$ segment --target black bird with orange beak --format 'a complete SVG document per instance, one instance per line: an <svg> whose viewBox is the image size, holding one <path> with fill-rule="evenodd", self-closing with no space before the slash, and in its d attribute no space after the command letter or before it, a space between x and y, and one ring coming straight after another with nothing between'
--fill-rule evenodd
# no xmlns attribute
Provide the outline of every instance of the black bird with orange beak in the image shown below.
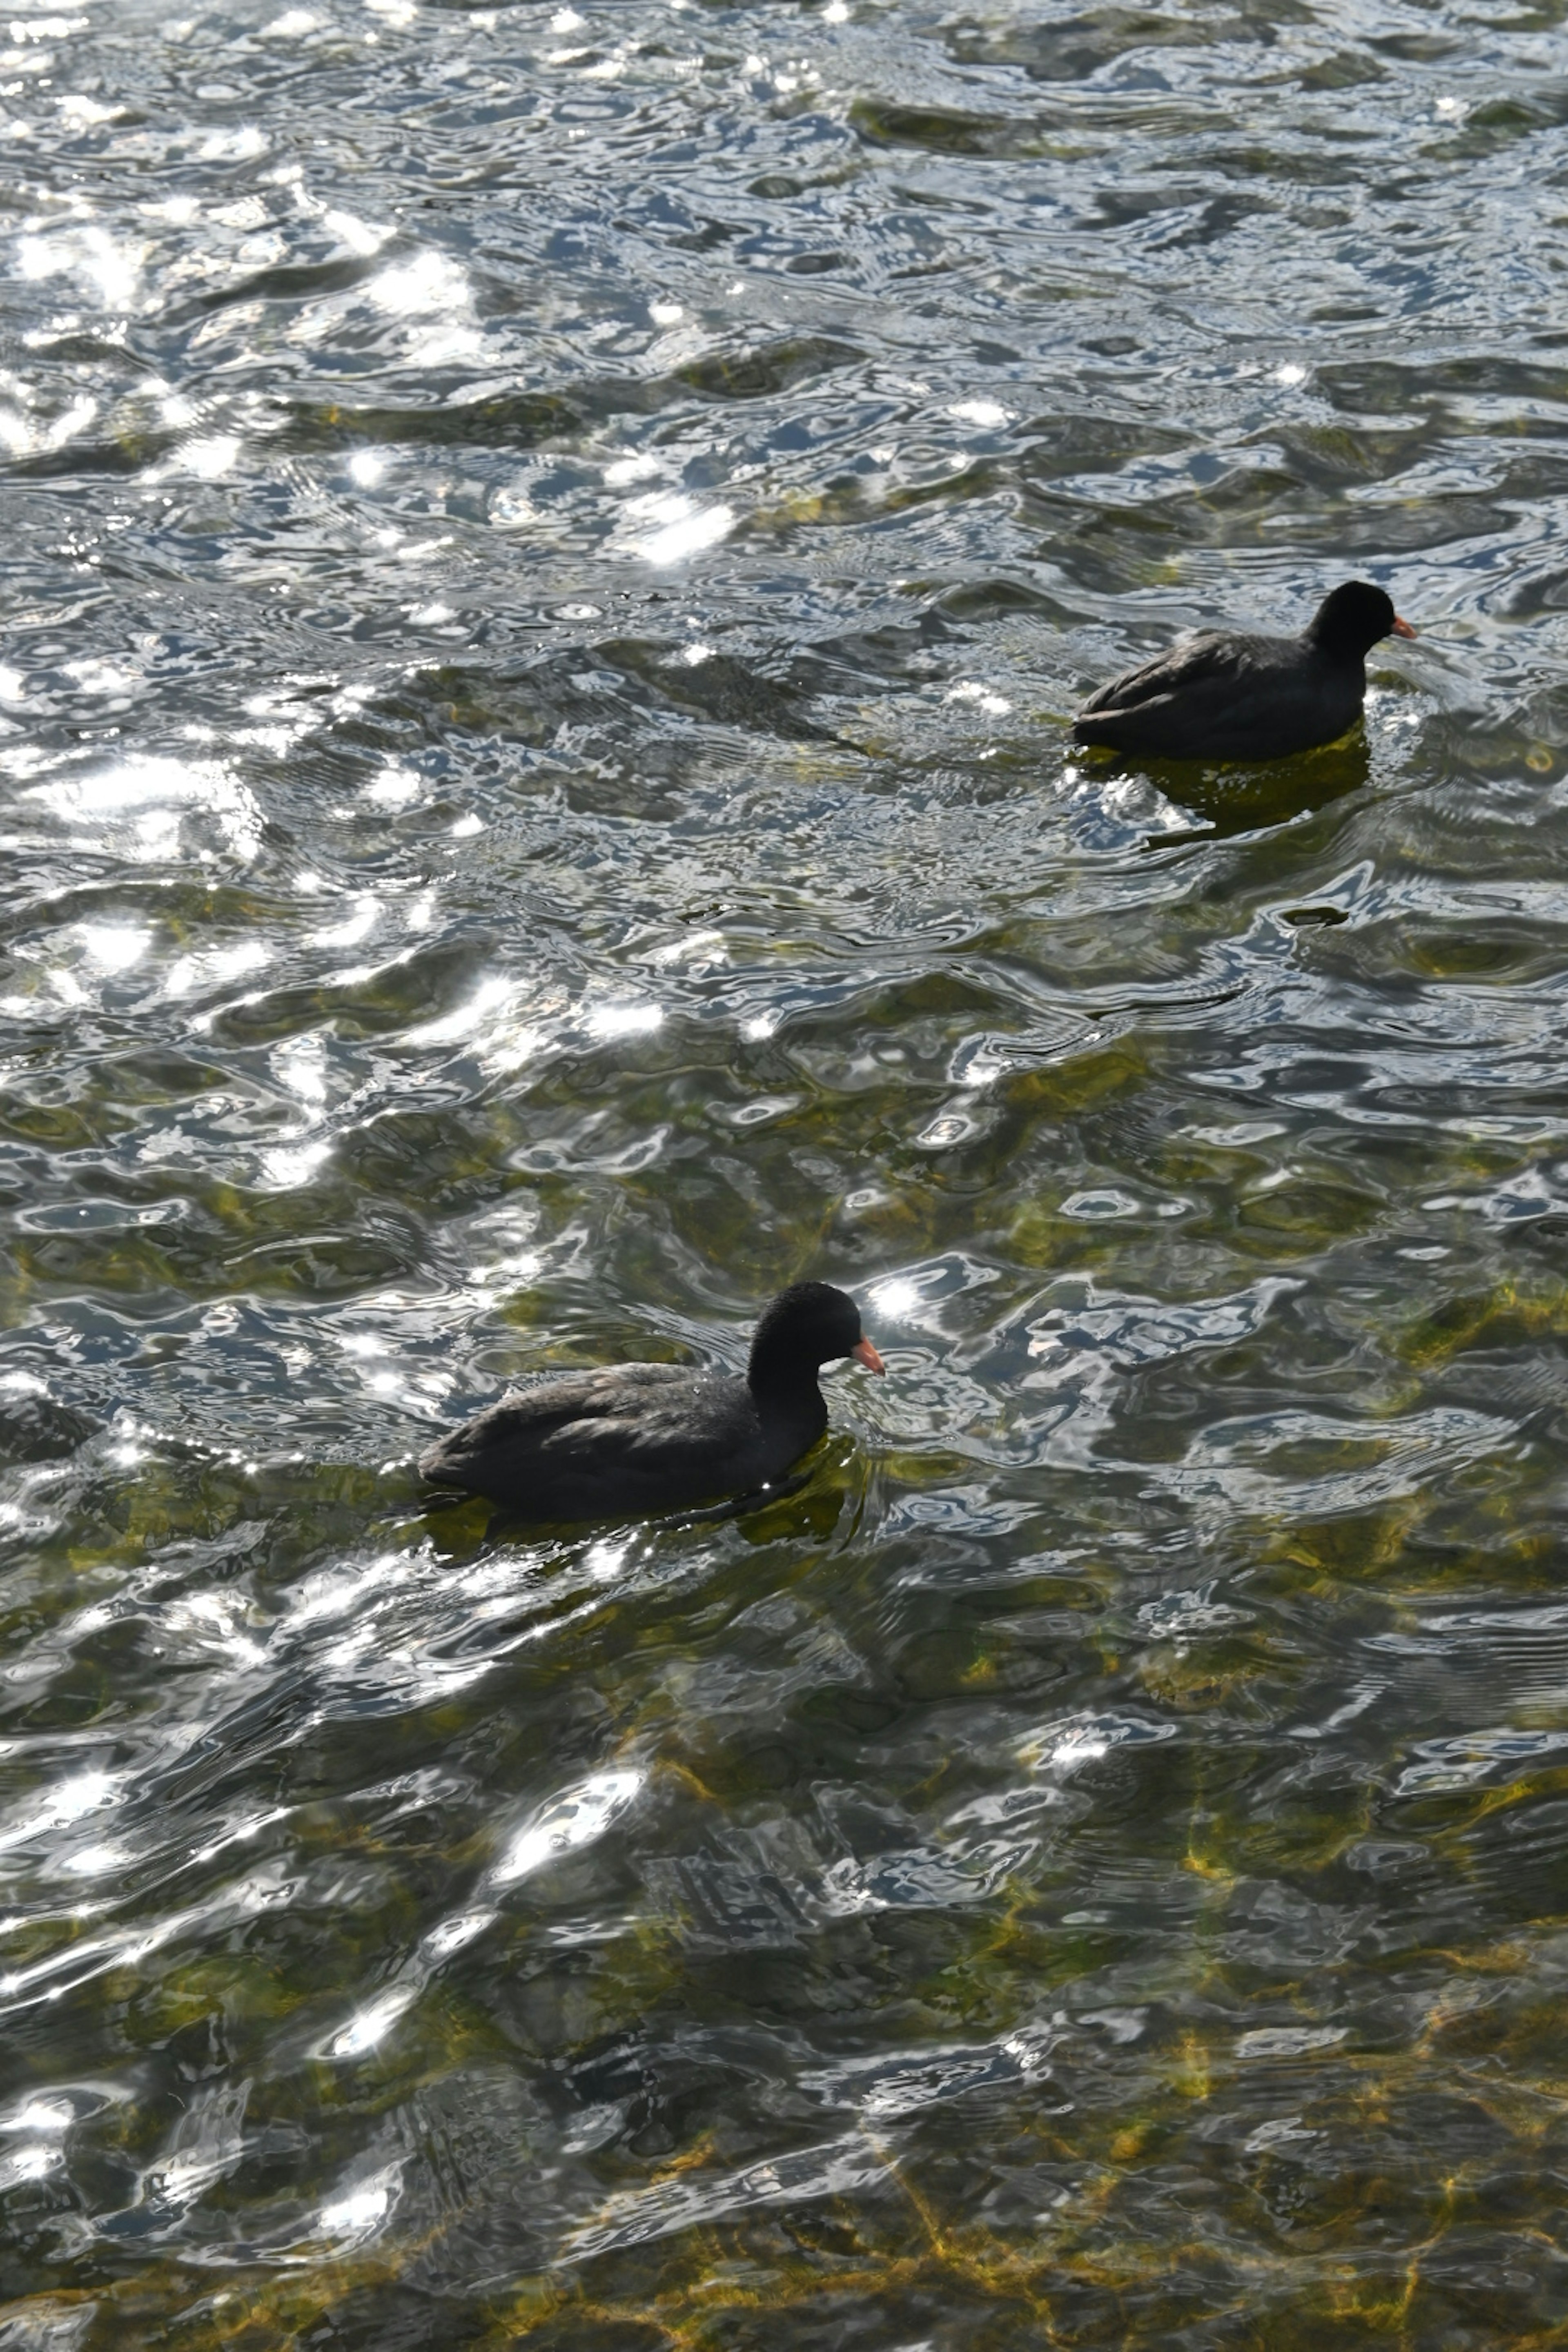
<svg viewBox="0 0 1568 2352"><path fill-rule="evenodd" d="M1181 640L1170 652L1097 689L1076 716L1072 729L1077 742L1149 759L1256 762L1275 761L1337 740L1361 716L1366 684L1364 661L1372 646L1391 635L1414 639L1415 633L1380 587L1352 581L1332 590L1300 635L1286 638L1217 630Z"/></svg>
<svg viewBox="0 0 1568 2352"><path fill-rule="evenodd" d="M828 1417L817 1380L823 1364L848 1356L879 1376L886 1366L861 1328L858 1307L844 1291L818 1281L793 1285L772 1302L756 1328L744 1380L670 1364L630 1364L548 1377L503 1397L424 1454L418 1466L429 1482L487 1496L518 1518L538 1524L659 1516L773 1486L826 1431Z"/></svg>

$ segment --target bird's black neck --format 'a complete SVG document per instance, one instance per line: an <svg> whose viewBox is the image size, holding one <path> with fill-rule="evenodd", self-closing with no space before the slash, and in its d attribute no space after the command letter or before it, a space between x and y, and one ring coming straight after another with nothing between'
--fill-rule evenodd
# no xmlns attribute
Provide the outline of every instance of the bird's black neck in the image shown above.
<svg viewBox="0 0 1568 2352"><path fill-rule="evenodd" d="M1321 614L1308 626L1304 634L1306 642L1320 657L1342 667L1363 667L1367 647L1356 638L1347 638L1331 616L1326 622Z"/></svg>
<svg viewBox="0 0 1568 2352"><path fill-rule="evenodd" d="M826 1411L818 1382L818 1367L794 1347L769 1344L761 1334L752 1348L746 1378L760 1412L765 1419L816 1430L826 1425Z"/></svg>

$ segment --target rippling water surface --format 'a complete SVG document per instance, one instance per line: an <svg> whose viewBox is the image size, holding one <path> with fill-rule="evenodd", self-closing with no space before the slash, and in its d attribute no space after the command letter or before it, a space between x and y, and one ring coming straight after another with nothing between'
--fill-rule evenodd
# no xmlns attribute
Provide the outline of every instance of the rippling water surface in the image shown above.
<svg viewBox="0 0 1568 2352"><path fill-rule="evenodd" d="M1568 2340L1568 1608L1559 1582L1568 1455L1568 68L1560 5L217 5L14 0L3 73L6 607L0 652L4 1223L0 1509L0 2344L7 2352L536 2346L544 2352L993 2352L1003 2347L1481 2347ZM832 1430L801 1492L752 1517L536 1541L421 1498L411 1459L437 1429L531 1370L635 1354L741 1360L759 1304L807 1272L855 1288L891 1376L831 1378ZM1217 785L1075 759L1063 719L1088 683L1217 614L1285 627L1347 574L1384 582L1422 637L1377 656L1363 744Z"/></svg>

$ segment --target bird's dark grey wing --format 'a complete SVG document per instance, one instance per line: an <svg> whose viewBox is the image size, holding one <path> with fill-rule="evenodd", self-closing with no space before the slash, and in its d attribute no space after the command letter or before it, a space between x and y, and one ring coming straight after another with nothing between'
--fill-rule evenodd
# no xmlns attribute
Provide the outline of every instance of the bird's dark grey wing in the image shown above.
<svg viewBox="0 0 1568 2352"><path fill-rule="evenodd" d="M591 1449L596 1469L650 1470L675 1458L694 1457L711 1447L724 1452L756 1435L755 1408L745 1383L731 1378L694 1373L682 1368L629 1367L617 1370L678 1373L676 1379L624 1383L612 1376L605 1380L589 1410L578 1413L570 1423L557 1422L540 1438L540 1460L568 1452L583 1459Z"/></svg>
<svg viewBox="0 0 1568 2352"><path fill-rule="evenodd" d="M693 1392L710 1383L685 1366L633 1364L546 1378L530 1387L510 1392L426 1452L419 1464L425 1476L467 1484L467 1467L479 1457L505 1454L520 1472L528 1460L548 1460L552 1440L557 1453L564 1445L591 1448L596 1459L607 1463L635 1455L657 1432L668 1432L689 1408Z"/></svg>
<svg viewBox="0 0 1568 2352"><path fill-rule="evenodd" d="M1121 676L1096 690L1081 706L1079 717L1137 708L1162 698L1210 682L1222 686L1241 679L1258 667L1272 641L1237 636L1230 633L1208 633L1180 640L1163 655Z"/></svg>

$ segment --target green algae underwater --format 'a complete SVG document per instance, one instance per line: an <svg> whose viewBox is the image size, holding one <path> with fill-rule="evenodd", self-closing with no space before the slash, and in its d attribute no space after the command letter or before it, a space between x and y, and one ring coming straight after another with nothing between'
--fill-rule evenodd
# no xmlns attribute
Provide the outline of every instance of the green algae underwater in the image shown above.
<svg viewBox="0 0 1568 2352"><path fill-rule="evenodd" d="M1568 870L1562 7L1289 6L457 5L374 0L182 16L92 0L8 25L1 449L12 564L0 685L0 2352L492 2352L1460 2351L1568 2345L1568 1603L1561 1597L1568 1321ZM830 1430L796 1491L742 1515L529 1536L421 1492L411 1465L433 1433L531 1371L633 1356L741 1362L761 1304L807 1273L853 1289L890 1377L829 1376ZM1364 574L1395 591L1421 641L1375 655L1363 733L1278 771L1161 773L1075 756L1065 720L1086 687L1204 622L1298 627L1326 585Z"/></svg>

